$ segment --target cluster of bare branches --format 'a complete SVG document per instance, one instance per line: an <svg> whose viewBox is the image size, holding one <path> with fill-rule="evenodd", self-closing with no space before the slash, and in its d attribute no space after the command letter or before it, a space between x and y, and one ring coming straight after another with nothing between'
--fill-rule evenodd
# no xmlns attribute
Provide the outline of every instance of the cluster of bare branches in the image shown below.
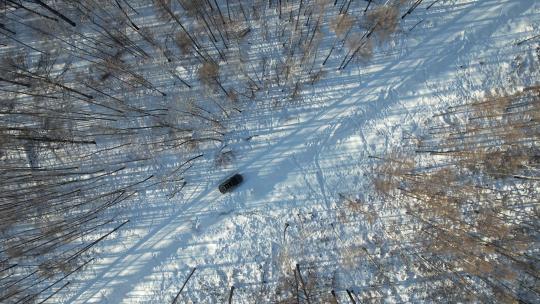
<svg viewBox="0 0 540 304"><path fill-rule="evenodd" d="M390 209L400 210L398 219L387 233L392 239L400 241L402 247L409 242L416 244L411 260L417 263L416 272L419 276L428 277L430 286L425 296L439 300L452 298L458 301L485 301L534 303L540 299L540 291L537 284L539 271L538 259L539 251L538 200L540 195L539 136L540 91L538 87L529 87L518 93L493 96L488 96L484 100L452 107L437 116L445 116L444 123L429 126L428 134L414 138L415 154L397 154L384 157L374 172L373 185Z"/></svg>

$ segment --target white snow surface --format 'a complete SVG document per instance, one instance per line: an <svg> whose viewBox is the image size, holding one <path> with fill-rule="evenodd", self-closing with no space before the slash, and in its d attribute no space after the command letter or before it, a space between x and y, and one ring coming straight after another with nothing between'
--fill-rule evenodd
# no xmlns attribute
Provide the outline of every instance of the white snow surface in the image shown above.
<svg viewBox="0 0 540 304"><path fill-rule="evenodd" d="M377 53L369 63L327 76L323 82L308 90L303 99L292 105L275 107L254 105L229 122L228 146L235 155L234 161L226 167L216 167L208 156L186 173L187 186L181 193L171 199L153 192L141 193L126 217L131 220L128 226L100 245L98 261L71 279L72 286L58 295L56 300L66 303L170 303L193 267L198 267L179 298L179 303L223 303L232 284L236 287L234 303L252 303L265 284L272 284L282 269L284 256L292 257L284 263L316 263L341 277L339 296L344 298L343 289L362 285L362 276L339 265L340 251L374 241L365 223L339 221L339 193L370 196L366 191L372 160L368 156L381 155L399 146L404 135L417 132L435 112L452 104L474 99L497 87L519 87L528 84L517 81L516 73L538 61L537 42L533 41L517 46L516 42L539 34L540 2L532 0L458 0L440 2L428 10L421 6L403 24L393 43ZM242 173L245 182L226 196L219 193L217 186L225 178L235 172ZM421 19L421 24L409 31ZM404 291L402 301L408 301ZM285 223L290 226L284 234Z"/></svg>

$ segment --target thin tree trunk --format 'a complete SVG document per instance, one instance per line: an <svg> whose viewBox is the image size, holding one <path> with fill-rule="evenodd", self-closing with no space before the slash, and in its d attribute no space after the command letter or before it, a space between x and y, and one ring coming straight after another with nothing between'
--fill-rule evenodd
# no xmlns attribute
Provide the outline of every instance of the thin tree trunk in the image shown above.
<svg viewBox="0 0 540 304"><path fill-rule="evenodd" d="M24 6L23 5L12 0L5 0L12 4L16 7L21 8L32 13L50 20L56 21L57 23L58 19L48 16Z"/></svg>
<svg viewBox="0 0 540 304"><path fill-rule="evenodd" d="M368 0L368 3L364 11L364 13L366 13L369 7L372 2L372 0Z"/></svg>
<svg viewBox="0 0 540 304"><path fill-rule="evenodd" d="M178 299L178 298L186 285L191 277L194 273L196 269L196 267L194 267L184 282L182 286L176 295L172 302L172 304L176 304Z"/></svg>
<svg viewBox="0 0 540 304"><path fill-rule="evenodd" d="M229 295L228 304L232 304L233 303L232 298L233 300L233 295L235 288L236 287L232 286L231 287Z"/></svg>
<svg viewBox="0 0 540 304"><path fill-rule="evenodd" d="M44 303L55 295L70 284L70 282L65 283L62 287L61 287L55 291L50 295L46 298L37 304L42 304Z"/></svg>
<svg viewBox="0 0 540 304"><path fill-rule="evenodd" d="M302 274L301 276L300 265L298 264L296 264L296 269L301 283L303 292L305 297L308 304L311 304L310 298L308 293L306 289L306 285L304 280L303 279Z"/></svg>
<svg viewBox="0 0 540 304"><path fill-rule="evenodd" d="M348 289L346 289L346 291L352 304L356 304L356 302L352 294L352 292Z"/></svg>
<svg viewBox="0 0 540 304"><path fill-rule="evenodd" d="M34 0L35 2L51 12L59 17L63 20L70 24L71 26L75 27L76 25L76 23L71 20L56 10L47 5L47 4L40 0Z"/></svg>

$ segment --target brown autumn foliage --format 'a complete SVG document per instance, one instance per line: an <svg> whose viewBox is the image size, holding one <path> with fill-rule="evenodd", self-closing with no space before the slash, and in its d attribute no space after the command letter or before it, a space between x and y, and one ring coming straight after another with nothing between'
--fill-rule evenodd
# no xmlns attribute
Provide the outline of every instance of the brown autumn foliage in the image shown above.
<svg viewBox="0 0 540 304"><path fill-rule="evenodd" d="M202 64L198 70L198 77L201 83L205 86L211 88L217 88L220 84L218 79L219 75L219 65L213 62L206 62Z"/></svg>
<svg viewBox="0 0 540 304"><path fill-rule="evenodd" d="M335 32L337 36L343 38L344 35L351 29L355 22L354 17L346 13L337 16L333 19L330 25L330 28Z"/></svg>
<svg viewBox="0 0 540 304"><path fill-rule="evenodd" d="M381 41L385 41L397 30L399 23L399 10L396 6L384 5L385 6L380 6L372 10L368 11L365 22L366 22L366 26L369 30L373 30L373 34Z"/></svg>

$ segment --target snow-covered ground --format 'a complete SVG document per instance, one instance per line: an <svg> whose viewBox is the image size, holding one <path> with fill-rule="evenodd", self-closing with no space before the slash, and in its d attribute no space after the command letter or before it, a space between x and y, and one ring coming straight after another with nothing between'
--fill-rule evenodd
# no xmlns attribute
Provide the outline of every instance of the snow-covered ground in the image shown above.
<svg viewBox="0 0 540 304"><path fill-rule="evenodd" d="M275 285L280 273L299 263L327 269L326 275L337 277L334 288L339 299L347 300L345 289L359 287L365 282L362 274L347 268L344 255L350 248L371 242L378 237L369 231L369 223L347 218L339 208L340 194L370 196L365 191L371 172L372 156L382 155L398 146L405 135L417 132L433 113L452 104L474 99L497 87L517 87L529 84L518 81L518 74L539 64L538 39L516 46L518 41L540 34L540 3L532 0L457 0L438 2L428 10L424 4L405 20L391 45L382 47L368 63L331 74L320 83L306 90L302 99L286 106L253 105L226 123L229 130L226 140L235 160L225 167L216 167L210 154L202 158L185 175L187 186L171 200L151 190L139 194L125 217L132 221L116 235L99 246L98 261L71 278L71 286L57 295L56 301L66 303L170 303L193 268L197 268L179 298L179 303L222 303L226 301L231 286L235 286L234 304L271 301L265 287ZM216 186L233 172L240 172L246 181L230 194L221 195ZM403 298L392 300L408 302L403 284ZM538 71L526 71L531 76Z"/></svg>

